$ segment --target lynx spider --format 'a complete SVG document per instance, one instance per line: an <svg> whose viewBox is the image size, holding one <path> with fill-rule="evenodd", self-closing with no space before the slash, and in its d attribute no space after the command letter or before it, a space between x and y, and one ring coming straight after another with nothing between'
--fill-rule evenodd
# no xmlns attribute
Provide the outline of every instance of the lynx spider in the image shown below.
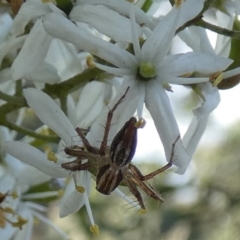
<svg viewBox="0 0 240 240"><path fill-rule="evenodd" d="M149 185L144 182L153 178L153 177L171 167L173 159L175 146L180 137L179 135L173 144L169 163L159 169L144 176L136 166L131 163L131 161L134 155L137 143L137 130L141 124L137 121L135 117L131 117L120 130L116 135L113 140L110 147L107 146L108 137L112 119L114 112L118 106L124 99L129 89L129 86L125 92L109 112L108 112L104 135L99 148L91 146L81 129L77 127L76 131L82 140L84 147L67 147L64 149L65 153L78 158L76 160L60 165L65 169L75 171L87 170L96 176L96 189L103 194L108 195L117 187L121 184L128 186L128 187L137 200L142 210L146 210L146 208L140 192L137 187L141 188L149 196L154 199L164 202L164 199ZM83 159L88 159L88 162L81 163Z"/></svg>

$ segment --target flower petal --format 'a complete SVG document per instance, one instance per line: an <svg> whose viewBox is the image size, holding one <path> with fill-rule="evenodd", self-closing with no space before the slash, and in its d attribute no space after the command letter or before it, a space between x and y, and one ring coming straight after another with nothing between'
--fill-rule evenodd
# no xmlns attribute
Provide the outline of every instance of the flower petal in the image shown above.
<svg viewBox="0 0 240 240"><path fill-rule="evenodd" d="M86 197L88 197L90 193L91 183L91 176L89 172L85 171L78 171L72 176L74 176L68 184L66 188L63 196L60 202L59 209L60 207L60 217L64 217L74 213L78 211L85 203L86 205ZM77 186L81 186L86 190L83 194L77 191L76 190L76 184Z"/></svg>
<svg viewBox="0 0 240 240"><path fill-rule="evenodd" d="M42 122L49 126L55 133L57 133L60 138L64 141L67 146L71 146L72 144L73 136L76 136L76 132L73 127L69 120L59 107L48 95L41 91L33 88L29 88L24 90L24 95L26 99L29 106L34 110L36 114Z"/></svg>
<svg viewBox="0 0 240 240"><path fill-rule="evenodd" d="M188 129L183 138L183 144L186 149L186 150L190 157L192 157L201 138L206 128L209 116L209 115L218 105L220 101L220 96L217 87L213 87L211 83L203 83L205 84L200 84L198 85L202 91L201 92L203 95L205 99L201 106L193 110L194 116L190 125ZM180 169L183 173L186 169L188 165L186 165L185 169Z"/></svg>
<svg viewBox="0 0 240 240"><path fill-rule="evenodd" d="M108 8L104 6L98 5L91 5L85 4L83 5L79 5L73 8L70 14L70 19L73 21L83 22L88 24L96 29L100 32L113 39L118 42L118 41L131 42L132 40L132 32L130 22L130 20L124 16L120 15L119 13ZM139 25L137 25L138 38L142 35L142 31Z"/></svg>
<svg viewBox="0 0 240 240"><path fill-rule="evenodd" d="M52 177L56 177L60 178L62 177L66 177L70 174L67 171L62 168L57 164L48 160L47 161L46 155L37 149L28 144L18 141L10 141L2 144L2 150L7 153L20 160L36 168L42 172Z"/></svg>
<svg viewBox="0 0 240 240"><path fill-rule="evenodd" d="M104 126L106 125L107 117L108 112L123 95L128 87L130 87L129 91L128 91L126 96L121 103L117 107L113 114L112 123L109 133L108 139L113 139L116 134L124 124L136 111L138 104L138 97L139 89L140 85L130 77L128 78L126 77L123 83L121 88L118 93L108 106L104 108L104 109L95 122L91 127L91 129L87 136L90 143L94 146L98 147L100 144L105 130Z"/></svg>
<svg viewBox="0 0 240 240"><path fill-rule="evenodd" d="M14 19L11 31L13 35L17 35L16 36L20 35L24 33L25 27L28 23L31 20L44 15L48 13L53 11L61 13L63 13L60 9L55 6L52 2L43 3L42 1L36 0L32 0L23 3L18 13Z"/></svg>
<svg viewBox="0 0 240 240"><path fill-rule="evenodd" d="M52 36L63 40L73 44L79 48L99 57L109 62L118 67L127 68L133 64L137 64L134 56L131 54L115 45L103 40L100 38L96 37L82 28L78 27L66 18L59 14L51 13L46 15L43 19L43 25L45 30Z"/></svg>
<svg viewBox="0 0 240 240"><path fill-rule="evenodd" d="M191 0L189 1L183 1L179 7L173 6L172 10L163 18L153 31L152 35L147 39L142 48L143 55L147 61L153 59L153 62L160 62L167 53L170 47L172 39L174 36L177 29L185 23L193 18L202 10L203 6L203 0Z"/></svg>
<svg viewBox="0 0 240 240"><path fill-rule="evenodd" d="M154 121L156 127L161 139L164 148L167 161L170 161L172 151L174 150L173 164L181 168L185 168L186 164L188 164L190 160L185 150L182 145L181 139L177 141L175 149L172 149L173 144L177 139L180 134L179 132L177 123L173 114L170 102L164 88L155 80L152 80L147 83L146 90L145 104L151 115Z"/></svg>
<svg viewBox="0 0 240 240"><path fill-rule="evenodd" d="M222 71L230 65L233 61L230 59L221 57L214 54L205 53L199 52L190 52L182 54L170 55L166 56L162 61L159 66L158 69L159 74L161 74L161 72L166 72L170 75L175 76L180 76L185 74L194 72L201 73L205 75L210 74L217 72Z"/></svg>
<svg viewBox="0 0 240 240"><path fill-rule="evenodd" d="M111 9L125 16L129 16L129 10L131 6L132 5L133 5L134 11L136 17L136 21L140 24L142 24L146 23L150 25L152 25L152 22L149 16L143 11L138 7L133 4L128 2L124 0L113 1L105 0L78 0L78 4L87 4L98 5L100 4L106 6Z"/></svg>
<svg viewBox="0 0 240 240"><path fill-rule="evenodd" d="M27 38L20 52L16 58L15 59L12 65L12 76L14 80L16 80L21 78L26 77L26 74L31 72L36 69L38 65L42 63L47 53L49 47L52 40L52 37L47 34L43 28L41 20L38 20L35 24Z"/></svg>

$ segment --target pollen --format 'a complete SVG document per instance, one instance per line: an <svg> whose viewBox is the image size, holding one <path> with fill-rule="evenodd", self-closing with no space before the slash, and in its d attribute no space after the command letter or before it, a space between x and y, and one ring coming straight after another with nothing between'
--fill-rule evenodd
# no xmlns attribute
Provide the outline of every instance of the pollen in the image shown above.
<svg viewBox="0 0 240 240"><path fill-rule="evenodd" d="M86 63L89 68L95 68L94 59L93 61L93 56L92 55L88 55L86 59Z"/></svg>
<svg viewBox="0 0 240 240"><path fill-rule="evenodd" d="M182 0L175 0L175 6L178 7L182 4Z"/></svg>
<svg viewBox="0 0 240 240"><path fill-rule="evenodd" d="M56 163L58 160L58 159L55 154L52 150L50 146L46 146L48 147L45 147L45 152L47 155L47 159L50 161L52 161Z"/></svg>
<svg viewBox="0 0 240 240"><path fill-rule="evenodd" d="M10 222L13 227L19 227L17 228L22 229L22 226L28 222L28 220L23 218L20 216L17 217L17 222Z"/></svg>
<svg viewBox="0 0 240 240"><path fill-rule="evenodd" d="M81 193L82 195L85 191L85 188L82 186L78 186L76 185L75 187L77 191Z"/></svg>
<svg viewBox="0 0 240 240"><path fill-rule="evenodd" d="M146 207L145 209L141 208L138 212L141 216L142 215L146 213L147 211Z"/></svg>
<svg viewBox="0 0 240 240"><path fill-rule="evenodd" d="M144 128L146 124L146 120L144 118L140 118L136 123L135 126L137 128Z"/></svg>
<svg viewBox="0 0 240 240"><path fill-rule="evenodd" d="M93 236L98 236L99 234L99 229L98 225L95 224L90 227L90 231L95 235Z"/></svg>
<svg viewBox="0 0 240 240"><path fill-rule="evenodd" d="M47 156L47 159L50 161L52 161L56 163L58 160L58 158L56 157L54 152L50 151Z"/></svg>

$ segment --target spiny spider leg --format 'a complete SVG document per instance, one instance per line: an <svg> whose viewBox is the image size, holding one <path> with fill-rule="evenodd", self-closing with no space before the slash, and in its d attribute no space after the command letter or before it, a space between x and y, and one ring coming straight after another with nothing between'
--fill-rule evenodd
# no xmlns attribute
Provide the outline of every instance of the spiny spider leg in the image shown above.
<svg viewBox="0 0 240 240"><path fill-rule="evenodd" d="M151 179L155 176L162 172L163 172L172 166L174 154L175 146L177 142L180 138L180 134L176 139L174 143L173 142L172 147L169 163L164 166L161 168L148 174L144 176L141 174L143 176L138 176L140 180L145 181Z"/></svg>
<svg viewBox="0 0 240 240"><path fill-rule="evenodd" d="M146 184L142 179L144 177L140 171L135 165L131 164L130 163L129 168L131 171L131 173L128 179L133 182L134 182L134 184L141 188L146 194L153 198L162 202L164 202L164 199L157 193L156 192L151 186Z"/></svg>
<svg viewBox="0 0 240 240"><path fill-rule="evenodd" d="M128 92L130 87L127 87L127 88L125 92L121 97L116 103L113 107L113 108L109 110L107 117L107 121L106 123L105 130L102 142L101 143L100 149L99 152L101 155L105 155L105 151L107 147L108 136L110 129L112 119L114 111L115 111L117 107L122 101L126 96L127 92Z"/></svg>
<svg viewBox="0 0 240 240"><path fill-rule="evenodd" d="M88 170L91 165L89 162L82 163L82 160L84 160L79 158L71 162L64 163L61 165L64 169L73 171Z"/></svg>
<svg viewBox="0 0 240 240"><path fill-rule="evenodd" d="M82 132L81 128L78 127L75 129L78 134L82 140L84 145L86 148L88 152L95 153L97 154L99 151L100 150L96 148L91 146L89 142L85 136Z"/></svg>
<svg viewBox="0 0 240 240"><path fill-rule="evenodd" d="M141 194L137 188L137 187L134 183L129 180L126 180L125 178L125 182L128 187L132 193L136 198L138 202L141 207L141 209L145 210L146 208L146 207L142 198Z"/></svg>

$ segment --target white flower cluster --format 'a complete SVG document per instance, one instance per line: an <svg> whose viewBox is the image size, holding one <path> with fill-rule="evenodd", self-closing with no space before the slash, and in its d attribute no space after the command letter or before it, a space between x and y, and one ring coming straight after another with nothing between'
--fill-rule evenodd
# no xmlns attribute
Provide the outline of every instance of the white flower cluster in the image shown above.
<svg viewBox="0 0 240 240"><path fill-rule="evenodd" d="M27 219L29 225L33 217L39 217L38 207L23 200L32 198L31 194L24 195L32 185L46 181L52 178L69 178L69 171L62 168L61 164L74 160L61 151L67 146L72 146L74 142L81 142L81 138L76 134L75 127L90 126L87 138L90 144L96 148L100 146L99 139L103 138L107 113L115 104L129 86L127 96L117 108L113 116L114 125L110 127L109 140L113 138L126 121L136 113L139 119L143 117L143 107L145 106L153 119L157 131L162 142L167 160L171 158L172 146L180 134L167 92L171 90L171 84L194 86L199 96L199 107L193 110L193 119L184 136L177 141L173 161L179 174L183 174L186 170L202 135L205 131L210 113L217 107L220 101L219 91L216 85L222 79L240 74L239 68L222 73L233 61L227 58L230 50L229 41L220 40L222 48L212 49L204 28L192 26L180 31L178 35L193 51L176 55L169 53L173 39L179 28L201 14L204 4L204 0L178 0L168 13L163 18L155 19L136 5L124 0L78 0L74 3L70 1L71 10L66 13L53 1L29 0L23 3L16 16L12 19L8 13L0 15L2 25L0 29L0 77L2 106L11 106L11 101L21 99L21 94L14 94L14 89L20 82L26 86L30 84L33 88L20 89L29 106L43 123L56 133L61 138L57 151L45 153L33 146L33 141L14 141L14 134L11 141L2 142L1 152L10 154L15 160L9 160L9 155L4 156L5 162L20 160L28 165L19 166L19 170L31 165L27 172L36 170L36 175L26 173L24 182L18 174L12 174L6 170L0 177L0 195L5 196L3 202L10 197L10 193L18 190L18 200L13 209L16 213ZM91 184L91 174L86 170L73 172L70 180L67 184L59 205L61 218L76 212L85 204L94 234L98 234L98 228L94 221L88 198ZM228 19L220 26L232 28L234 18L237 13L237 6L225 2L228 15L218 14L219 22L224 16ZM85 77L84 73L94 71L95 68L99 71L93 79L89 79L81 89L75 89L70 82L75 76ZM137 204L123 194L120 190L116 189L116 193L134 206L140 208ZM21 108L16 124L21 125L27 109ZM50 98L48 89L52 86L57 90ZM0 122L11 128L4 117ZM6 178L11 178L12 185L5 184ZM51 98L59 97L61 108L58 103ZM10 235L3 239L10 239L14 234L13 230ZM29 231L25 237L20 239L30 239ZM48 197L47 193L41 193L40 197ZM7 226L0 235L10 230ZM151 9L152 13L159 9ZM5 214L3 206L0 210ZM60 92L58 86L63 86ZM9 63L4 66L7 59ZM15 234L15 239L19 239Z"/></svg>

